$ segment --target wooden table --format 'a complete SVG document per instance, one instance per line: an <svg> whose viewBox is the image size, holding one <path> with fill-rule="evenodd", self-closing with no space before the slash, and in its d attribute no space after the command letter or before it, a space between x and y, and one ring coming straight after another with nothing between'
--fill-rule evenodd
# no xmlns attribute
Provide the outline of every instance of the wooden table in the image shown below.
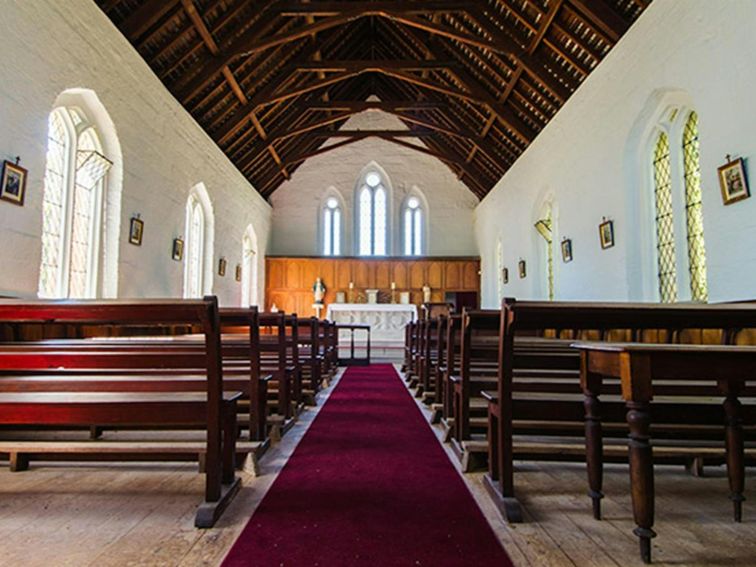
<svg viewBox="0 0 756 567"><path fill-rule="evenodd" d="M727 467L735 520L741 521L744 484L744 444L742 424L742 411L738 395L744 388L746 380L756 379L756 347L707 345L609 343L604 342L577 342L572 345L581 351L581 385L585 395L586 417L586 457L590 476L593 462L600 461L601 443L600 421L593 414L598 402L603 377L620 378L622 397L627 407L627 422L630 430L629 457L633 512L636 525L634 532L640 539L641 558L647 563L651 560L651 539L656 535L652 528L654 519L654 487L652 450L649 433L654 380L716 381L724 399L723 405L725 418Z"/></svg>

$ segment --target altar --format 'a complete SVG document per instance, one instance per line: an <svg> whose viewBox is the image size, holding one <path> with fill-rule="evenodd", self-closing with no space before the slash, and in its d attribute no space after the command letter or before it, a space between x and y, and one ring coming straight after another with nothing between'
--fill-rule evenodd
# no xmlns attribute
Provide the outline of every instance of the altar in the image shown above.
<svg viewBox="0 0 756 567"><path fill-rule="evenodd" d="M337 303L327 305L326 318L337 323L365 324L371 327L372 352L379 358L402 358L405 336L405 328L408 323L417 320L418 312L416 305L408 304ZM347 333L340 341L349 338Z"/></svg>

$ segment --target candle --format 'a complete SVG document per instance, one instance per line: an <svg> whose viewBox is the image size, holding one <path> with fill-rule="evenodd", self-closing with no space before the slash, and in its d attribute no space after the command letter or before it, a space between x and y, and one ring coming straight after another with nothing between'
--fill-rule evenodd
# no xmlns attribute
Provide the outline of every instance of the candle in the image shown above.
<svg viewBox="0 0 756 567"><path fill-rule="evenodd" d="M349 282L349 289L354 289L354 284L353 282Z"/></svg>
<svg viewBox="0 0 756 567"><path fill-rule="evenodd" d="M391 282L391 289L394 290L396 289L396 284L395 282Z"/></svg>

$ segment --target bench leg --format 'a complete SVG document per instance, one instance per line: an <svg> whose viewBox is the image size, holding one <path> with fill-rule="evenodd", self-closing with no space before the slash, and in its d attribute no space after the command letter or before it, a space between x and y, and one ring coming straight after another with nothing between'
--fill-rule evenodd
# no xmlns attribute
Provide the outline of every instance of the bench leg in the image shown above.
<svg viewBox="0 0 756 567"><path fill-rule="evenodd" d="M649 402L628 402L627 420L630 430L629 457L633 513L636 526L633 533L639 537L641 557L645 564L651 562L651 539L656 535L652 528L654 521L654 483L652 450L650 442L650 419Z"/></svg>
<svg viewBox="0 0 756 567"><path fill-rule="evenodd" d="M734 522L742 522L742 504L745 499L743 495L744 489L744 443L742 423L742 407L740 402L733 391L729 391L724 402L724 406L726 421L726 453L728 477L730 490L730 498L733 503Z"/></svg>
<svg viewBox="0 0 756 567"><path fill-rule="evenodd" d="M28 456L17 452L11 452L10 455L10 468L9 466L11 472L19 472L28 470L29 466L29 460Z"/></svg>
<svg viewBox="0 0 756 567"><path fill-rule="evenodd" d="M222 475L222 484L228 484L232 483L235 477L235 460L237 432L236 415L236 405L234 402L233 407L228 408L223 418Z"/></svg>
<svg viewBox="0 0 756 567"><path fill-rule="evenodd" d="M602 491L603 481L603 439L602 424L600 416L600 403L597 393L591 389L585 392L584 406L585 410L585 426L586 460L589 488L589 495L592 500L593 515L596 520L601 520L601 500L604 496Z"/></svg>

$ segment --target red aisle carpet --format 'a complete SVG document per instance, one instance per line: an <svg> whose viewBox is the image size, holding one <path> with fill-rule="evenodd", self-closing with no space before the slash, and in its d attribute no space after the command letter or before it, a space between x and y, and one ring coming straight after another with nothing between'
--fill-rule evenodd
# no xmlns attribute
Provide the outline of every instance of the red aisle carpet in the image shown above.
<svg viewBox="0 0 756 567"><path fill-rule="evenodd" d="M391 365L375 365L364 368L352 368L347 371L225 559L224 566L298 567L303 566L459 567L466 565L478 567L509 567L511 562L395 371Z"/></svg>

